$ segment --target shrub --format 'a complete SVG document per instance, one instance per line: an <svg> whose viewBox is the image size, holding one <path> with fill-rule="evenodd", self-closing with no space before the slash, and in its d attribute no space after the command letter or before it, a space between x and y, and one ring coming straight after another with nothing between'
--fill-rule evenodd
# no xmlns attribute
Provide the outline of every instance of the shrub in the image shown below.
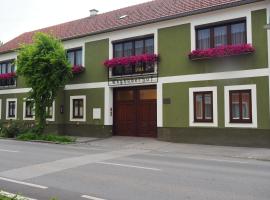
<svg viewBox="0 0 270 200"><path fill-rule="evenodd" d="M0 135L3 137L10 138L14 138L21 134L26 132L30 130L30 129L25 126L25 124L13 121L10 122L6 125L8 126L3 126L2 124L1 131Z"/></svg>

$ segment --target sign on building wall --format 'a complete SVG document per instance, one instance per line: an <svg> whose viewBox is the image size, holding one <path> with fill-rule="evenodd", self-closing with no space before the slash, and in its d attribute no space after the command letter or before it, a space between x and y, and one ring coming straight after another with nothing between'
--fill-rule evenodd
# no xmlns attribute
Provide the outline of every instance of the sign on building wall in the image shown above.
<svg viewBox="0 0 270 200"><path fill-rule="evenodd" d="M158 78L156 74L154 75L144 75L139 76L125 77L109 78L109 86L123 86L138 85L142 85L147 84L156 83L158 82Z"/></svg>

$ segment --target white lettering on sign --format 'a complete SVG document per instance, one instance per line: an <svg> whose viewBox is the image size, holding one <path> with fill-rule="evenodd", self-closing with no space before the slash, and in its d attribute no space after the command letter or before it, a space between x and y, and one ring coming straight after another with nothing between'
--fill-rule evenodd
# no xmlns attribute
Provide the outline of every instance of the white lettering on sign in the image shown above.
<svg viewBox="0 0 270 200"><path fill-rule="evenodd" d="M143 84L152 83L156 83L158 82L158 78L155 76L150 76L146 77L141 77L121 78L113 79L109 80L109 85L112 86L117 86L122 85L120 86L127 85L134 85Z"/></svg>

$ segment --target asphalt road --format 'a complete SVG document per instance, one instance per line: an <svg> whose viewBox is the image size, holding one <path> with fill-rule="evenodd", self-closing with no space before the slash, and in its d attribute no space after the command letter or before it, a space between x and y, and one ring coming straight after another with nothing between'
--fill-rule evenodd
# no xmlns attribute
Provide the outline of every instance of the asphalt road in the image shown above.
<svg viewBox="0 0 270 200"><path fill-rule="evenodd" d="M124 139L114 138L87 144L71 145L58 145L21 142L5 140L0 140L0 189L12 193L39 200L48 200L54 197L60 200L137 200L209 200L270 200L270 162L244 158L234 158L224 154L222 148L214 147L209 147L203 152L195 151L192 145L179 145L159 142L148 139L136 139L130 138ZM226 147L227 152L235 153L230 147ZM256 151L250 148L249 152Z"/></svg>

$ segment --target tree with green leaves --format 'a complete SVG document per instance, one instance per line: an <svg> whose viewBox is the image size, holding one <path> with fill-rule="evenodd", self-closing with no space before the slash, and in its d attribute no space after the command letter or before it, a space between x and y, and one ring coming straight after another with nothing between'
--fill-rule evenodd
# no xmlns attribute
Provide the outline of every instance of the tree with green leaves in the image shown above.
<svg viewBox="0 0 270 200"><path fill-rule="evenodd" d="M60 41L52 36L42 33L36 33L33 38L33 43L28 45L22 45L18 52L18 58L16 62L17 68L17 75L24 77L25 82L28 87L33 89L29 92L28 99L33 100L35 105L35 113L37 125L36 130L38 134L42 134L46 125L46 107L51 106L56 97L57 93L68 81L72 76L71 66L67 58L65 49Z"/></svg>

